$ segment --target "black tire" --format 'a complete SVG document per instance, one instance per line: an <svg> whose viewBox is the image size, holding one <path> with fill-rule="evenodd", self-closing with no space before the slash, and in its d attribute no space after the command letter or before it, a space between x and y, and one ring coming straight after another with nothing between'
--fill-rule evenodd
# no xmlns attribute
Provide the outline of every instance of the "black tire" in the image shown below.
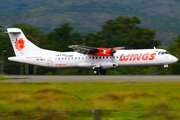
<svg viewBox="0 0 180 120"><path fill-rule="evenodd" d="M106 74L106 70L102 70L100 71L101 75L105 75Z"/></svg>
<svg viewBox="0 0 180 120"><path fill-rule="evenodd" d="M98 75L99 74L99 70L97 69L93 69L93 75Z"/></svg>

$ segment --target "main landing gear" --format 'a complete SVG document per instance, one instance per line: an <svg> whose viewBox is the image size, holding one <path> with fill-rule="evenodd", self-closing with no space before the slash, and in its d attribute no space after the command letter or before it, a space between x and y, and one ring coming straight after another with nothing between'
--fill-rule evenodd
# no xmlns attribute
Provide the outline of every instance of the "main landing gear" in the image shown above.
<svg viewBox="0 0 180 120"><path fill-rule="evenodd" d="M100 70L100 74L103 75L107 74L106 73L106 70Z"/></svg>
<svg viewBox="0 0 180 120"><path fill-rule="evenodd" d="M99 71L99 69L98 68L94 68L93 71L93 75L98 75Z"/></svg>
<svg viewBox="0 0 180 120"><path fill-rule="evenodd" d="M93 75L98 75L99 74L99 70L101 75L105 75L106 74L106 70L102 70L102 69L96 67L96 68L93 69Z"/></svg>

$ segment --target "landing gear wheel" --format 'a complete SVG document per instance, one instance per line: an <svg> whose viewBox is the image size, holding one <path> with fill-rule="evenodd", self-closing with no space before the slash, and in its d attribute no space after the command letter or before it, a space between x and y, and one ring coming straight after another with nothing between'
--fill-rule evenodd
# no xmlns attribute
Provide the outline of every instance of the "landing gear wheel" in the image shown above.
<svg viewBox="0 0 180 120"><path fill-rule="evenodd" d="M100 71L101 75L105 75L106 74L106 70L102 70Z"/></svg>
<svg viewBox="0 0 180 120"><path fill-rule="evenodd" d="M169 70L169 68L167 68L164 70L168 72Z"/></svg>
<svg viewBox="0 0 180 120"><path fill-rule="evenodd" d="M93 69L93 75L98 75L99 74L99 70L97 69Z"/></svg>

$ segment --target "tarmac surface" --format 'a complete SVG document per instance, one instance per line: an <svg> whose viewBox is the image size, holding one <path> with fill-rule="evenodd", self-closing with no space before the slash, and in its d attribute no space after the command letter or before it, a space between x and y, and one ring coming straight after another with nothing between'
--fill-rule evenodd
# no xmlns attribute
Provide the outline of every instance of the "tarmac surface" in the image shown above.
<svg viewBox="0 0 180 120"><path fill-rule="evenodd" d="M0 81L1 82L37 82L180 82L180 75L3 75L3 77L10 78L12 78L12 80L6 80Z"/></svg>

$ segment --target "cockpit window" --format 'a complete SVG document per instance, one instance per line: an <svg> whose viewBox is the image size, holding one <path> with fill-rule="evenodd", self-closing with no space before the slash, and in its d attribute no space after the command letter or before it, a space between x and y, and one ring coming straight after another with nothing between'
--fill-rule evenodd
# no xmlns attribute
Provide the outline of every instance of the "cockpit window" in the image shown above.
<svg viewBox="0 0 180 120"><path fill-rule="evenodd" d="M161 51L157 54L159 55L170 54L166 51Z"/></svg>
<svg viewBox="0 0 180 120"><path fill-rule="evenodd" d="M169 54L166 50L165 54Z"/></svg>

